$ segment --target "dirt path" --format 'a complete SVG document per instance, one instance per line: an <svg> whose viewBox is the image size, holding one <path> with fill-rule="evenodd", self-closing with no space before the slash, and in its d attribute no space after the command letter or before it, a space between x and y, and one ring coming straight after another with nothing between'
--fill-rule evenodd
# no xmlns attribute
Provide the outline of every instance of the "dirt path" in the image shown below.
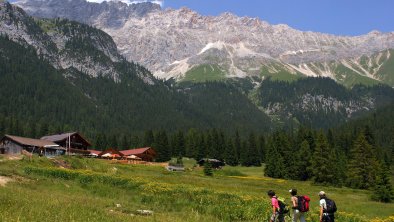
<svg viewBox="0 0 394 222"><path fill-rule="evenodd" d="M12 179L7 177L1 176L0 177L0 186L5 186L8 182L12 181Z"/></svg>

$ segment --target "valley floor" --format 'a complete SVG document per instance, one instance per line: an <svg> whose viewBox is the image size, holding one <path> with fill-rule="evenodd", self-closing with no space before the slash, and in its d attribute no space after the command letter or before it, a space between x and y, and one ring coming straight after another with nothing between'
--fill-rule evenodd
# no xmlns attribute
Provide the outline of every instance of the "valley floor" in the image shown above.
<svg viewBox="0 0 394 222"><path fill-rule="evenodd" d="M226 167L222 170L215 170L213 177L204 176L201 168L194 167L195 163L191 160L185 160L186 172L169 172L160 166L124 165L111 161L79 158L75 157L63 157L56 161L36 157L33 161L23 160L0 160L0 177L2 182L0 186L0 221L184 221L267 221L270 207L266 192L270 189L274 189L279 195L289 199L288 189L297 188L300 194L309 195L311 199L311 210L308 214L309 221L317 221L318 205L317 193L322 189L336 202L339 210L338 221L344 222L367 221L394 221L394 204L386 204L370 201L370 191L318 186L311 185L310 182L291 181L267 178L263 176L263 167ZM153 215L148 216L139 214L137 210L153 210ZM60 168L58 163L64 161L71 169Z"/></svg>

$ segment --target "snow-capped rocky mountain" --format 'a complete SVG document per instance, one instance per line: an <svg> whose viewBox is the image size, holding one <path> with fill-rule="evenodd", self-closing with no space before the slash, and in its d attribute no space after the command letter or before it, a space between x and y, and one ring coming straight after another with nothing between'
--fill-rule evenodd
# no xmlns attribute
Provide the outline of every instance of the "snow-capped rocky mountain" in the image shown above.
<svg viewBox="0 0 394 222"><path fill-rule="evenodd" d="M365 35L352 37L300 31L283 24L272 25L257 18L239 17L229 13L225 13L215 17L209 16L203 16L187 8L176 10L168 9L162 10L159 5L150 2L138 4L126 4L119 1L114 1L98 3L88 2L84 0L20 0L15 3L20 6L33 16L54 18L62 17L92 25L105 31L113 37L121 54L129 60L135 61L149 68L157 77L167 79L171 78L182 79L189 71L202 65L213 65L218 66L226 77L264 76L284 72L291 74L299 74L309 76L326 76L349 85L363 81L358 78L382 81L390 80L390 84L394 86L393 73L388 77L380 73L380 67L384 66L387 61L393 61L392 53L384 50L394 48L394 33L381 33L377 31L373 31ZM359 59L365 58L372 62L360 63ZM336 70L338 66L345 67L346 72ZM353 81L347 82L347 75L352 75Z"/></svg>

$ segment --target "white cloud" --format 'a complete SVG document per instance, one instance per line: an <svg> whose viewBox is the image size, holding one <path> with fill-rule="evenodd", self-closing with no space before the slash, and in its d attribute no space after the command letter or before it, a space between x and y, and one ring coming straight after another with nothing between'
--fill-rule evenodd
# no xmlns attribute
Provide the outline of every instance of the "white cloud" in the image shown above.
<svg viewBox="0 0 394 222"><path fill-rule="evenodd" d="M164 0L88 0L86 1L91 2L100 3L106 1L120 1L130 5L131 4L135 4L145 2L150 2L158 4L161 6L165 5L164 4Z"/></svg>

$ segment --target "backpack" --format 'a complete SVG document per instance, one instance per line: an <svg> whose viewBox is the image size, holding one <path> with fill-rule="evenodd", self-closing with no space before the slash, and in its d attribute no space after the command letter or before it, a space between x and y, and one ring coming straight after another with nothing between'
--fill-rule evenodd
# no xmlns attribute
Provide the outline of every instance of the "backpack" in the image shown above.
<svg viewBox="0 0 394 222"><path fill-rule="evenodd" d="M310 198L307 196L298 196L297 198L298 202L297 209L301 212L308 212L309 210L309 206Z"/></svg>
<svg viewBox="0 0 394 222"><path fill-rule="evenodd" d="M279 206L278 211L279 214L285 214L289 212L290 210L289 206L286 203L284 198L277 198Z"/></svg>
<svg viewBox="0 0 394 222"><path fill-rule="evenodd" d="M326 213L327 213L331 214L336 212L337 211L337 207L336 206L335 201L334 201L330 199L327 198L325 199L326 203L326 210L325 208L323 212Z"/></svg>

